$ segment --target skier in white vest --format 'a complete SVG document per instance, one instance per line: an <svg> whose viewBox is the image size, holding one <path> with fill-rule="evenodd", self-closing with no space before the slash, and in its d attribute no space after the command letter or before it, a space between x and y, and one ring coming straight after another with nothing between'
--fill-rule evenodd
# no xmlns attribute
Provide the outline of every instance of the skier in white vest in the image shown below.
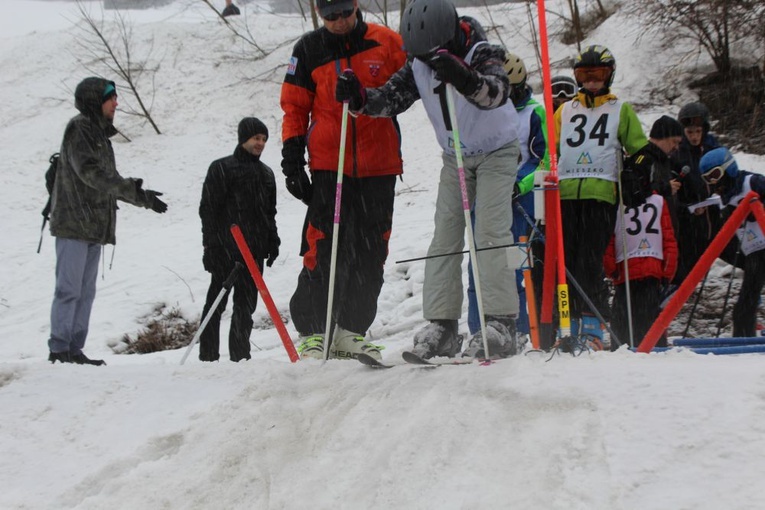
<svg viewBox="0 0 765 510"><path fill-rule="evenodd" d="M337 82L336 97L337 101L349 101L353 113L379 117L390 117L405 111L418 99L422 100L443 151L443 163L437 197L434 233L428 253L430 257L461 252L464 248L465 220L454 147L454 138L446 100L447 83L456 90L455 107L463 157L469 206L476 205L475 242L478 249L511 244L513 240L511 202L520 153L517 132L518 118L512 102L508 101L509 83L504 67L505 52L502 47L487 43L484 31L477 21L468 17L458 17L455 7L447 0L411 0L405 10L400 27L405 49L412 58L381 87L364 89L350 72ZM430 258L426 261L423 295L423 316L431 322L415 335L413 352L425 358L437 356L454 356L460 352L462 341L457 329L463 306L462 255L455 255ZM491 356L506 357L517 353L515 322L519 308L513 268L509 267L504 249L479 250L477 256L486 323L487 342ZM479 331L472 337L464 355L485 357L482 335Z"/></svg>
<svg viewBox="0 0 765 510"><path fill-rule="evenodd" d="M601 314L608 316L607 288L604 284L603 257L615 224L620 159L624 150L632 155L648 143L639 120L630 104L619 99L611 91L616 69L616 60L605 46L595 45L584 48L575 60L574 73L579 90L575 98L561 106L554 114L559 155L558 170L564 251L567 265L573 277ZM576 289L571 289L571 336L584 336L594 349L605 342L601 323Z"/></svg>
<svg viewBox="0 0 765 510"><path fill-rule="evenodd" d="M738 299L733 310L733 337L752 337L756 335L757 311L765 281L765 236L757 221L750 215L738 231L741 252L744 256L744 275ZM699 167L702 177L712 190L720 195L724 205L735 207L751 191L758 192L761 202L765 197L765 177L761 175L739 169L736 161L728 149L721 146L708 152L700 160Z"/></svg>

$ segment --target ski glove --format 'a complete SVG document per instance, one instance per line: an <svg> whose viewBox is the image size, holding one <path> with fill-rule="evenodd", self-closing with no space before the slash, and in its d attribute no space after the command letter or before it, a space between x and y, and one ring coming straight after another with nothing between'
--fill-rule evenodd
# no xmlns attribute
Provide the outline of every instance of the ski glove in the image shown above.
<svg viewBox="0 0 765 510"><path fill-rule="evenodd" d="M348 102L350 111L358 111L362 109L366 102L366 93L365 89L351 69L346 69L338 78L335 94L336 100L340 102Z"/></svg>
<svg viewBox="0 0 765 510"><path fill-rule="evenodd" d="M283 171L286 177L286 185L289 192L296 198L302 201L307 205L310 203L312 196L312 185L308 175L302 167L295 168L284 168Z"/></svg>
<svg viewBox="0 0 765 510"><path fill-rule="evenodd" d="M478 90L480 83L480 78L464 61L444 50L440 50L437 54L429 59L426 63L435 73L437 79L443 82L452 84L459 93L465 96L470 96Z"/></svg>

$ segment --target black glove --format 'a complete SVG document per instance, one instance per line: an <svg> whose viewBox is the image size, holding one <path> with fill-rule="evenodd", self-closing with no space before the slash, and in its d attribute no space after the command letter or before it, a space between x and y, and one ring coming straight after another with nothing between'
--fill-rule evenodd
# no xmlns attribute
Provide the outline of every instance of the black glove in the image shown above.
<svg viewBox="0 0 765 510"><path fill-rule="evenodd" d="M636 172L630 169L626 169L621 172L622 197L625 207L636 207L645 203L646 199L651 193L650 184Z"/></svg>
<svg viewBox="0 0 765 510"><path fill-rule="evenodd" d="M146 190L147 197L152 197L152 199L150 207L153 211L161 214L166 212L168 208L167 204L157 197L163 195L163 193L151 190Z"/></svg>
<svg viewBox="0 0 765 510"><path fill-rule="evenodd" d="M152 190L146 190L142 189L143 180L139 178L134 180L137 195L140 200L155 212L160 213L160 214L166 212L168 207L166 203L156 197L163 196L163 193Z"/></svg>
<svg viewBox="0 0 765 510"><path fill-rule="evenodd" d="M480 84L480 80L476 73L472 71L464 61L446 51L441 50L426 62L429 67L435 71L436 78L443 82L452 84L459 93L465 96L469 96L476 92Z"/></svg>
<svg viewBox="0 0 765 510"><path fill-rule="evenodd" d="M203 266L206 271L210 273L217 272L222 273L226 273L230 271L230 267L233 263L225 249L221 246L210 246L204 247L203 258Z"/></svg>
<svg viewBox="0 0 765 510"><path fill-rule="evenodd" d="M362 109L366 102L366 91L351 69L346 69L338 78L335 94L336 100L340 102L348 101L350 110L354 111L358 111Z"/></svg>
<svg viewBox="0 0 765 510"><path fill-rule="evenodd" d="M268 258L266 264L267 267L271 267L277 258L279 254L279 242L271 242L268 253Z"/></svg>
<svg viewBox="0 0 765 510"><path fill-rule="evenodd" d="M512 198L511 196L512 201L516 201L521 195L520 187L516 182L513 187Z"/></svg>
<svg viewBox="0 0 765 510"><path fill-rule="evenodd" d="M312 184L305 170L301 167L288 168L283 166L283 172L286 177L286 185L289 192L296 198L302 201L307 205L310 203L312 196Z"/></svg>

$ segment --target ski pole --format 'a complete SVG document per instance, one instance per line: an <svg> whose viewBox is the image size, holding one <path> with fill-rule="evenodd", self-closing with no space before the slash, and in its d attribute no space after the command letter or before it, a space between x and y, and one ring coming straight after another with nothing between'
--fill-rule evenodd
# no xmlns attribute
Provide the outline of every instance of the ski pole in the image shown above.
<svg viewBox="0 0 765 510"><path fill-rule="evenodd" d="M395 261L395 265L396 264L419 261L437 258L459 255L470 253L470 250L465 250L461 251L447 253L427 256L406 259ZM517 246L521 246L525 243L513 243L511 244L507 244L480 248L476 248L476 252L515 247Z"/></svg>
<svg viewBox="0 0 765 510"><path fill-rule="evenodd" d="M40 237L38 245L37 252L39 254L41 250L41 246L43 241L45 225L48 220L47 216L43 215L43 221L42 223Z"/></svg>
<svg viewBox="0 0 765 510"><path fill-rule="evenodd" d="M229 227L253 280L278 332L289 358L292 363L296 362L299 358L293 343L287 331L266 285L250 250L238 225L234 224Z"/></svg>
<svg viewBox="0 0 765 510"><path fill-rule="evenodd" d="M622 183L623 161L623 156L621 149L617 149L616 154L619 190L619 208L622 228L620 233L622 240L622 247L625 281L628 327L630 348L634 350L634 334L632 314L631 295L631 290L629 274L627 243L626 226L624 222L625 212L624 207Z"/></svg>
<svg viewBox="0 0 765 510"><path fill-rule="evenodd" d="M328 359L331 340L333 303L338 245L343 180L347 130L349 111L349 101L344 101L342 110L340 144L338 158L337 178L334 215L330 265L329 283L326 316L324 350L324 361Z"/></svg>
<svg viewBox="0 0 765 510"><path fill-rule="evenodd" d="M203 331L214 314L223 298L233 285L236 276L241 267L241 263L236 262L233 268L227 278L224 282L222 288L201 323L199 327L180 362L180 366L184 364L190 353L193 348L199 340Z"/></svg>
<svg viewBox="0 0 765 510"><path fill-rule="evenodd" d="M564 265L568 283L569 281L573 287L574 287L590 310L601 323L603 323L611 338L611 341L616 343L617 347L622 345L622 343L597 308L590 298L589 298L571 272ZM539 238L541 242L546 244L546 240L545 236L534 223L526 211L519 205L517 205L517 209L521 212L525 220L532 226L533 230Z"/></svg>
<svg viewBox="0 0 765 510"><path fill-rule="evenodd" d="M740 245L739 248L736 252L730 278L725 297L719 322L718 321L717 329L715 337L719 339L720 332L722 328L727 307L736 270L736 265L738 262L740 251Z"/></svg>
<svg viewBox="0 0 765 510"><path fill-rule="evenodd" d="M463 157L461 149L461 145L454 101L454 92L452 84L447 84L446 89L446 96L447 108L451 125L455 151L464 216L470 254L470 259L472 263L473 278L475 285L478 310L484 350L485 359L490 359L490 353L488 347L488 342L482 297L479 267L474 240L473 231L470 215L470 207L467 192ZM447 50L439 50L439 52L444 52Z"/></svg>
<svg viewBox="0 0 765 510"><path fill-rule="evenodd" d="M687 338L692 320L704 289L705 283L706 283L709 272L707 272L702 280L700 288L697 294L687 320L685 328L682 335L682 338Z"/></svg>

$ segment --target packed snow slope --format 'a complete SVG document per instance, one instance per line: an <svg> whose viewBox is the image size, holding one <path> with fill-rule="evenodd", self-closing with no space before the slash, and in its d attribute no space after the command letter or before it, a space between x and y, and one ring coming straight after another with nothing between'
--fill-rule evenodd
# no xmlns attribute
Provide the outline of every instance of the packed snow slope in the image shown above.
<svg viewBox="0 0 765 510"><path fill-rule="evenodd" d="M529 353L485 367L475 365L424 369L402 366L379 372L348 361L290 363L262 304L257 309L251 362L229 363L224 339L219 363L201 364L194 355L181 367L182 350L145 355L116 355L109 346L141 329L140 319L163 303L194 319L200 315L209 278L203 270L198 203L208 163L233 151L239 119L258 115L272 131L263 159L280 175L280 85L292 44L311 24L299 17L252 13L233 21L241 30L246 22L268 56L253 60L255 50L233 35L202 2L180 1L162 9L125 13L132 28L132 55L157 71L140 81L162 135L155 135L148 124L119 110L115 125L133 141L113 138L118 167L124 176L142 177L147 188L163 191L170 208L163 216L125 205L119 211L116 251L107 246L85 353L106 359L107 367L49 365L46 341L55 261L54 242L46 232L40 254L35 254L46 195L43 176L50 153L57 151L66 121L75 114L72 93L80 79L104 70L78 46L77 14L72 3L5 0L0 28L0 163L0 261L0 509L215 509L350 509L369 508L450 509L757 509L765 507L760 475L765 471L765 374L761 355L701 356L685 351L640 356L625 350L572 356ZM398 185L393 233L378 316L369 333L393 364L423 321L421 316L422 262L395 264L397 260L425 255L431 234L440 152L420 104L401 116L405 173ZM673 60L647 37L635 43L643 28L617 14L592 33L586 42L609 45L619 63L614 90L642 107L638 113L646 128L661 113L673 114L694 95L687 91L673 104L657 103L649 91ZM297 251L305 207L288 194L279 177L277 222L283 242L280 258L264 275L279 310L286 315L301 261ZM463 11L494 27L508 47L528 61L536 85L540 80L522 3ZM556 63L572 57L576 50L552 40L551 53ZM758 170L764 159L739 153L740 166ZM548 8L561 11L563 2L551 1ZM115 31L107 11L105 29Z"/></svg>

